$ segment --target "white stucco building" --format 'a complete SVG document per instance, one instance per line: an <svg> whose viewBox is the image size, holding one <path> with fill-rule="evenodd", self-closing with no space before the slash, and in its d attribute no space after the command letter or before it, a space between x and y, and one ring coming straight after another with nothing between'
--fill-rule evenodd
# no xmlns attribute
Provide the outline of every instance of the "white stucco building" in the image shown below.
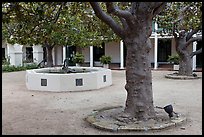
<svg viewBox="0 0 204 137"><path fill-rule="evenodd" d="M112 66L119 69L125 69L126 47L122 41L111 41L113 42L106 43L102 43L102 48L99 48L93 45L90 45L90 47L86 47L81 49L82 53L85 57L85 61L84 65L93 67L94 66L100 66L99 59L102 55L108 55L112 57L111 66ZM173 55L176 54L174 37L170 36L161 36L154 31L158 29L157 24L153 24L154 28L152 34L150 38L152 43L152 48L150 52L150 58L153 70L154 69L156 69L166 67L170 67L170 66L167 60L169 55ZM2 58L10 57L10 64L13 65L22 65L22 62L26 60L29 61L29 60L38 63L42 61L46 56L46 50L40 45L31 46L27 45L17 45L19 44L11 45L4 42L2 44ZM75 46L58 46L53 49L53 61L54 65L62 65L65 58L70 58L72 57L72 53L76 53L77 51ZM193 70L195 70L202 67L202 59L201 55L197 55L193 57ZM194 51L198 49L202 46L202 41L198 42L194 42L192 46L188 46L190 51Z"/></svg>

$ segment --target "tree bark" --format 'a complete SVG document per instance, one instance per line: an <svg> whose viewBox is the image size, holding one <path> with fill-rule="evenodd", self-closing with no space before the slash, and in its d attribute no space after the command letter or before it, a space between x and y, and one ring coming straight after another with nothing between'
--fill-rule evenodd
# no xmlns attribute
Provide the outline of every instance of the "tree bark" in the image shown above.
<svg viewBox="0 0 204 137"><path fill-rule="evenodd" d="M176 43L176 50L178 54L180 59L179 60L179 68L178 75L182 75L189 76L193 74L192 65L192 58L193 56L202 52L202 50L189 53L188 49L187 48L192 42L202 40L202 37L198 36L197 37L193 37L193 35L197 33L200 29L201 28L196 28L188 32L185 30L180 30L179 35L176 34L176 23L180 23L184 21L184 12L188 10L191 10L189 6L185 7L184 7L181 11L178 18L174 23L173 21L173 35L175 39Z"/></svg>
<svg viewBox="0 0 204 137"><path fill-rule="evenodd" d="M179 75L191 76L193 74L192 63L192 56L193 58L192 53L194 53L187 50L189 49L187 49L190 44L195 40L196 40L196 38L190 38L189 32L188 34L186 31L181 31L180 33L179 31L179 36L174 35L176 42L176 50L179 56L179 68L178 75ZM191 36L192 37L192 33ZM187 39L188 37L188 41Z"/></svg>
<svg viewBox="0 0 204 137"><path fill-rule="evenodd" d="M192 75L193 72L192 67L192 59L188 51L187 52L187 48L180 48L185 46L181 44L176 48L176 50L178 54L180 59L179 60L179 69L178 74L180 75L184 75L188 76Z"/></svg>
<svg viewBox="0 0 204 137"><path fill-rule="evenodd" d="M47 66L49 67L53 67L53 62L52 51L53 47L52 46L48 46L47 44L46 48L47 52Z"/></svg>
<svg viewBox="0 0 204 137"><path fill-rule="evenodd" d="M180 55L181 61L180 59L179 66L179 70L178 74L181 75L189 76L193 74L192 65L192 59L189 55L183 54L185 55Z"/></svg>
<svg viewBox="0 0 204 137"><path fill-rule="evenodd" d="M166 3L160 2L133 2L132 5L131 12L122 10L115 6L111 3L106 3L107 11L111 14L117 16L121 21L123 28L114 21L112 17L106 14L100 7L98 3L94 2L90 2L91 5L97 17L110 26L115 33L124 40L124 42L127 48L126 67L126 82L125 89L127 90L127 94L126 105L124 111L119 117L121 116L129 118L135 118L139 120L146 120L152 118L156 116L153 103L152 80L151 68L150 57L149 52L151 48L151 42L149 38L152 32L152 21L153 17L161 11L164 7Z"/></svg>
<svg viewBox="0 0 204 137"><path fill-rule="evenodd" d="M144 120L155 116L155 113L153 103L152 81L151 67L150 58L149 54L148 49L146 49L148 43L148 39L147 38L145 42L142 38L138 37L133 39L125 40L125 43L127 46L126 69L126 84L125 89L127 90L127 94L126 105L124 112L129 114L128 115L131 117Z"/></svg>

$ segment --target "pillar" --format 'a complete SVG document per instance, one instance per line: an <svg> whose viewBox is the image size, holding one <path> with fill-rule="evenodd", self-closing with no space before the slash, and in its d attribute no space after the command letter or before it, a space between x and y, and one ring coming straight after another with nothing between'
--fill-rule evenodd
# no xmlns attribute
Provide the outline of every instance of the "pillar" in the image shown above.
<svg viewBox="0 0 204 137"><path fill-rule="evenodd" d="M193 59L192 64L192 69L195 70L196 70L196 55L194 55L192 59ZM193 42L193 52L195 52L197 47L197 42L195 42L197 41Z"/></svg>
<svg viewBox="0 0 204 137"><path fill-rule="evenodd" d="M33 48L33 62L39 64L43 59L43 49L41 45L34 45Z"/></svg>
<svg viewBox="0 0 204 137"><path fill-rule="evenodd" d="M124 45L122 39L120 42L120 69L124 69Z"/></svg>
<svg viewBox="0 0 204 137"><path fill-rule="evenodd" d="M66 60L66 46L63 46L63 52L62 63L63 65L65 58Z"/></svg>
<svg viewBox="0 0 204 137"><path fill-rule="evenodd" d="M154 49L154 69L157 69L158 65L157 60L158 52L157 54L158 49L157 51L158 47L158 39L157 35L158 25L155 21L155 36Z"/></svg>
<svg viewBox="0 0 204 137"><path fill-rule="evenodd" d="M57 47L53 47L52 52L53 63L54 67L56 64L55 59L56 61L56 55L55 57L56 53L55 54L56 50L55 48Z"/></svg>
<svg viewBox="0 0 204 137"><path fill-rule="evenodd" d="M8 55L10 59L10 65L19 66L23 66L23 50L22 52L23 45L16 44L12 45L11 44L7 44L8 48Z"/></svg>
<svg viewBox="0 0 204 137"><path fill-rule="evenodd" d="M90 46L90 67L93 67L93 46Z"/></svg>

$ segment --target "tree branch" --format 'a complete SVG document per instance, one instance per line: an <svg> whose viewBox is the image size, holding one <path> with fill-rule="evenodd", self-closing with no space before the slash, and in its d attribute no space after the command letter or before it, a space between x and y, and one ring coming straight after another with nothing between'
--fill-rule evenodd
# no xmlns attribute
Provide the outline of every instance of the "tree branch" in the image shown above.
<svg viewBox="0 0 204 137"><path fill-rule="evenodd" d="M106 2L107 12L109 13L117 16L120 17L127 19L131 19L132 16L130 12L126 10L120 10L119 7L113 5L113 2Z"/></svg>
<svg viewBox="0 0 204 137"><path fill-rule="evenodd" d="M197 28L193 30L187 34L187 38L186 39L187 41L195 34L199 31L199 28Z"/></svg>
<svg viewBox="0 0 204 137"><path fill-rule="evenodd" d="M117 24L116 23L111 16L108 15L104 12L103 12L101 8L97 2L90 2L91 5L97 17L100 19L112 28L112 29L119 37L124 38L123 31L121 27Z"/></svg>
<svg viewBox="0 0 204 137"><path fill-rule="evenodd" d="M139 5L139 3L137 2L132 2L131 5L130 11L132 15L136 13L136 10Z"/></svg>
<svg viewBox="0 0 204 137"><path fill-rule="evenodd" d="M113 3L114 2L106 2L107 11L110 15L111 14L118 16L120 18L124 18L126 21L127 25L131 26L132 25L133 25L132 21L133 19L132 15L129 11L125 10L120 10L119 7L114 6ZM123 21L122 22L123 24Z"/></svg>
<svg viewBox="0 0 204 137"><path fill-rule="evenodd" d="M184 16L184 12L188 10L189 10L190 6L187 6L185 7L181 10L177 20L173 22L175 23L173 24L175 24L180 21L183 20Z"/></svg>
<svg viewBox="0 0 204 137"><path fill-rule="evenodd" d="M165 7L167 3L168 2L164 2L162 3L157 7L153 10L153 17L154 17L162 11Z"/></svg>
<svg viewBox="0 0 204 137"><path fill-rule="evenodd" d="M184 12L190 9L190 6L187 6L183 8L180 13L177 20L173 22L173 37L174 35L175 39L178 39L178 37L176 33L175 34L176 29L175 25L177 24L175 23L181 22L179 21L183 20L184 16ZM185 37L187 38L185 39L188 39L190 35ZM187 42L185 45L187 46Z"/></svg>
<svg viewBox="0 0 204 137"><path fill-rule="evenodd" d="M120 20L125 31L128 27L128 25L125 19L121 17L119 17Z"/></svg>
<svg viewBox="0 0 204 137"><path fill-rule="evenodd" d="M136 14L137 11L140 11L144 13L148 13L147 12L151 14L152 18L156 16L159 12L161 12L164 7L165 7L167 2L132 2L132 5L130 11L132 14Z"/></svg>
<svg viewBox="0 0 204 137"><path fill-rule="evenodd" d="M196 41L201 41L202 40L202 36L197 36L199 37L194 37L190 39L186 42L186 45L188 45L193 42Z"/></svg>
<svg viewBox="0 0 204 137"><path fill-rule="evenodd" d="M65 2L63 2L60 6L60 7L54 18L53 23L56 23L58 19L63 6L67 3Z"/></svg>
<svg viewBox="0 0 204 137"><path fill-rule="evenodd" d="M191 59L194 55L198 55L198 54L202 53L202 48L200 48L200 49L191 53L190 55Z"/></svg>

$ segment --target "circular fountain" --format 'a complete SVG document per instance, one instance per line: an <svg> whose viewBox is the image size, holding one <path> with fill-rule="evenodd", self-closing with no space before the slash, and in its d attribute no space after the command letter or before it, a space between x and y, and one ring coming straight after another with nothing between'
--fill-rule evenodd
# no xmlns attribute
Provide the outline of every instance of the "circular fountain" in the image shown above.
<svg viewBox="0 0 204 137"><path fill-rule="evenodd" d="M42 68L40 69L26 70L26 85L29 90L48 91L58 92L69 91L81 91L98 89L112 85L112 74L110 69L103 68L97 67L81 67L71 66L65 69L64 69L60 67Z"/></svg>

